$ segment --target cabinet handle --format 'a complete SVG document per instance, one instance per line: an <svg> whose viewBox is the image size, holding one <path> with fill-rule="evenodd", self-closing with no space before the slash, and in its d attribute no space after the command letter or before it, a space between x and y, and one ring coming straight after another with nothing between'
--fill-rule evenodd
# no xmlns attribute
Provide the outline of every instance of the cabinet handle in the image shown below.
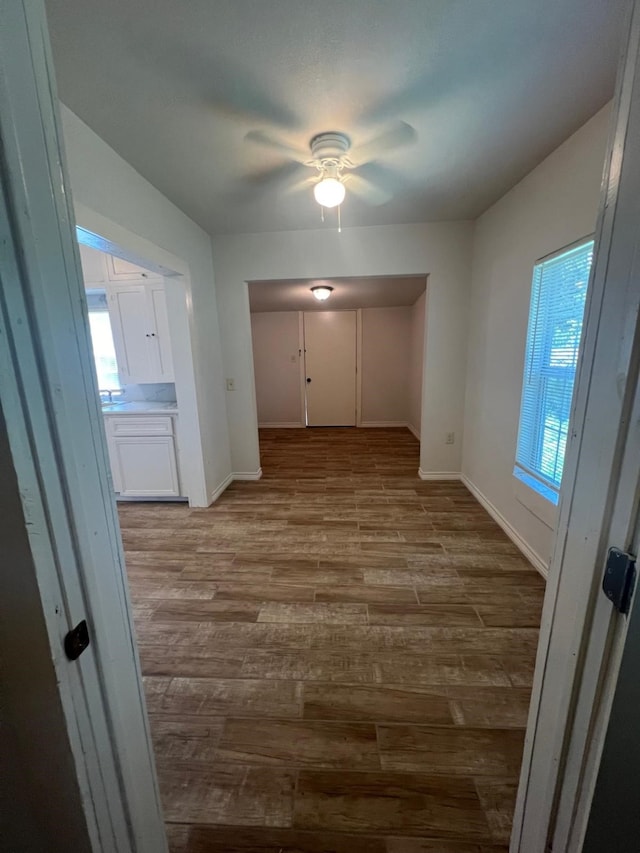
<svg viewBox="0 0 640 853"><path fill-rule="evenodd" d="M151 336L154 337L156 336L156 333L151 333Z"/></svg>
<svg viewBox="0 0 640 853"><path fill-rule="evenodd" d="M145 336L149 338L150 336L151 338L151 335L147 333L146 334Z"/></svg>

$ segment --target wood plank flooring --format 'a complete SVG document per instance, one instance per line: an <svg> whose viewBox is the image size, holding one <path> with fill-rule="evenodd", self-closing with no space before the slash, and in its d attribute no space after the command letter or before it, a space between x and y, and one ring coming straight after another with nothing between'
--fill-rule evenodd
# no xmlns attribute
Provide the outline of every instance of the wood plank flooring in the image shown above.
<svg viewBox="0 0 640 853"><path fill-rule="evenodd" d="M172 853L500 853L507 850L530 692L544 582L460 482L420 482L418 443L406 429L262 430L260 438L264 476L260 482L234 483L211 509L193 510L181 504L121 504L119 508L161 790Z"/></svg>

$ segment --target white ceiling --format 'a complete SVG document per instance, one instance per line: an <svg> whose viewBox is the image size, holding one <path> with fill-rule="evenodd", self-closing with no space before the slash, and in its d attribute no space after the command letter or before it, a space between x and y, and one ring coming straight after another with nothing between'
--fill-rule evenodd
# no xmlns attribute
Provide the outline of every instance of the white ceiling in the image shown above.
<svg viewBox="0 0 640 853"><path fill-rule="evenodd" d="M365 277L326 279L253 281L248 284L250 307L252 313L280 311L315 311L340 310L362 308L397 307L413 305L426 288L426 276L406 276L390 277L381 276L377 277ZM310 288L317 285L328 285L335 288L327 301L320 302L312 295Z"/></svg>
<svg viewBox="0 0 640 853"><path fill-rule="evenodd" d="M475 218L600 108L612 96L624 0L314 0L46 0L61 99L144 176L210 233L237 233L321 227L318 207L309 191L285 195L281 184L264 180L264 174L276 166L282 179L300 176L305 167L292 167L280 152L263 149L245 140L248 131L263 131L303 148L317 131L342 130L358 146L402 120L417 130L417 141L377 163L379 180L395 189L393 201L373 208L349 195L343 207L344 226Z"/></svg>

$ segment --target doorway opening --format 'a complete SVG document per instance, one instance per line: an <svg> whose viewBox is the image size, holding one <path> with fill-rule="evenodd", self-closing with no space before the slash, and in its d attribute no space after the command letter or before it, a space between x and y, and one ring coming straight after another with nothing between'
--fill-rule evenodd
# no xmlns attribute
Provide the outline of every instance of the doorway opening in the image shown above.
<svg viewBox="0 0 640 853"><path fill-rule="evenodd" d="M427 276L331 278L248 282L252 337L257 417L262 442L268 441L272 430L327 427L372 428L407 430L420 442ZM311 289L321 286L329 288L330 297L319 302Z"/></svg>

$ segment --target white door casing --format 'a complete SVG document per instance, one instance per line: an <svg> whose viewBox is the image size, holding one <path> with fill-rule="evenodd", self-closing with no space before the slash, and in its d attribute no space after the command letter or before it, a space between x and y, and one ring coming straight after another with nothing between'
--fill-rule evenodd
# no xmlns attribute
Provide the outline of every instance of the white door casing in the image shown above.
<svg viewBox="0 0 640 853"><path fill-rule="evenodd" d="M65 166L55 84L43 3L38 0L0 4L0 135L2 139L0 227L3 231L3 251L0 256L0 397L35 570L37 593L50 644L45 665L53 668L75 764L91 850L102 853L162 853L167 850L135 643L115 507L110 488L102 415L99 408L69 182ZM67 660L62 649L65 633L85 617L89 625L90 645L76 661ZM2 652L29 661L22 634ZM67 782L50 770L50 786ZM51 835L51 851L59 849L57 833ZM54 739L62 733L52 728L46 735ZM19 568L10 565L5 579Z"/></svg>
<svg viewBox="0 0 640 853"><path fill-rule="evenodd" d="M306 392L307 426L356 426L356 311L320 311L304 313Z"/></svg>

